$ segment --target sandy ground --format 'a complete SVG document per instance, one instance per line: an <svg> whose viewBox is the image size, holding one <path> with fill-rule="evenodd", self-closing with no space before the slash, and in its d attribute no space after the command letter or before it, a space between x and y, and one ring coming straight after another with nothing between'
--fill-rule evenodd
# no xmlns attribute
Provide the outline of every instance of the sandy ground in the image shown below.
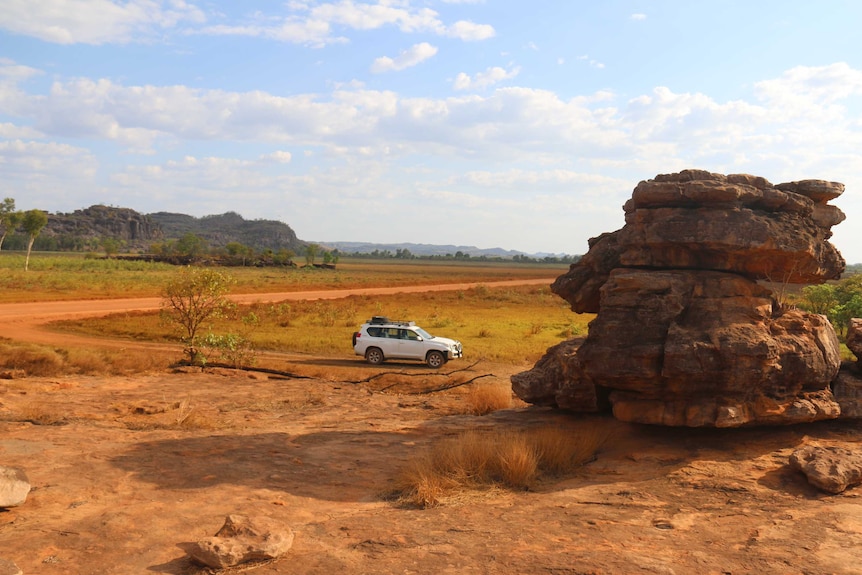
<svg viewBox="0 0 862 575"><path fill-rule="evenodd" d="M296 532L294 547L281 560L253 568L257 574L613 574L617 573L706 574L862 574L862 488L828 496L809 486L804 476L788 469L789 454L803 444L857 446L861 436L856 424L831 422L803 426L736 430L669 429L622 424L606 418L578 417L546 409L520 406L485 416L466 415L463 388L432 394L417 393L444 378L419 365L387 363L376 369L343 352L331 357L284 356L267 358L271 365L311 379L219 370L171 369L130 377L67 377L0 380L0 464L25 468L33 487L25 505L0 512L0 557L14 562L27 574L181 574L206 572L188 562L185 545L215 533L229 513L276 519ZM576 436L586 428L606 428L611 439L594 460L566 477L544 478L525 491L496 490L459 494L436 508L418 509L398 505L387 497L402 466L431 443L469 429L519 429L549 423ZM57 336L38 327L42 319L13 318L0 307L0 326L7 337L56 341ZM470 372L505 385L510 374L528 367L477 363ZM383 371L396 373L367 383L351 383ZM448 363L445 372L469 366L470 360Z"/></svg>

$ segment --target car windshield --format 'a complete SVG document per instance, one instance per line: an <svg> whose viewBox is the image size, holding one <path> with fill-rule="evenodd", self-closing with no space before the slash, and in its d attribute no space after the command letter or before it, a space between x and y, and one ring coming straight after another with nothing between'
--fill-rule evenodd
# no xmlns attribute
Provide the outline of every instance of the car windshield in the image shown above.
<svg viewBox="0 0 862 575"><path fill-rule="evenodd" d="M435 337L423 329L418 327L417 327L413 330L417 333L424 339L432 339Z"/></svg>

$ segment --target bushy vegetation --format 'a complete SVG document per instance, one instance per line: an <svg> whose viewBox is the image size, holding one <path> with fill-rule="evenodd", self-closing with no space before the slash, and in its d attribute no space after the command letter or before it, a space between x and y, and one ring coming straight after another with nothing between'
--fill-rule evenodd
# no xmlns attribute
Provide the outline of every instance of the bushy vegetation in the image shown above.
<svg viewBox="0 0 862 575"><path fill-rule="evenodd" d="M813 313L823 314L830 320L839 337L843 342L846 337L850 319L862 317L862 274L855 274L833 283L807 286L803 288L795 303L800 308Z"/></svg>

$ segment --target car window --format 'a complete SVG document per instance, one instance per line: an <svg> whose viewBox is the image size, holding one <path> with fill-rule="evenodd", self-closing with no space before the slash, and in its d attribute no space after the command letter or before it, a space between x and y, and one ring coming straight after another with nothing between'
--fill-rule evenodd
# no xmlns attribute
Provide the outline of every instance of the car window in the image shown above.
<svg viewBox="0 0 862 575"><path fill-rule="evenodd" d="M370 336L375 337L386 337L383 333L383 328L377 327L368 327L367 332Z"/></svg>
<svg viewBox="0 0 862 575"><path fill-rule="evenodd" d="M423 329L418 327L417 326L416 331L422 338L427 339L432 339L435 337Z"/></svg>
<svg viewBox="0 0 862 575"><path fill-rule="evenodd" d="M403 339L418 341L420 336L415 332L411 330L403 329L400 334L402 340Z"/></svg>

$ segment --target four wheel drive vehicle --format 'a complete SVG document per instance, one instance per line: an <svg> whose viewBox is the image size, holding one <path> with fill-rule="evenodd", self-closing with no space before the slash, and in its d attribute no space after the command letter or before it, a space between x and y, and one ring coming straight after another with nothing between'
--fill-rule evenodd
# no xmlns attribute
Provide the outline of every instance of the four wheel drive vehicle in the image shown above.
<svg viewBox="0 0 862 575"><path fill-rule="evenodd" d="M439 368L449 360L462 357L462 344L458 341L441 337L435 337L411 321L393 321L381 316L375 316L362 325L359 331L353 334L353 345L356 355L363 355L368 363L379 364L388 359L411 359L423 361L430 367Z"/></svg>

